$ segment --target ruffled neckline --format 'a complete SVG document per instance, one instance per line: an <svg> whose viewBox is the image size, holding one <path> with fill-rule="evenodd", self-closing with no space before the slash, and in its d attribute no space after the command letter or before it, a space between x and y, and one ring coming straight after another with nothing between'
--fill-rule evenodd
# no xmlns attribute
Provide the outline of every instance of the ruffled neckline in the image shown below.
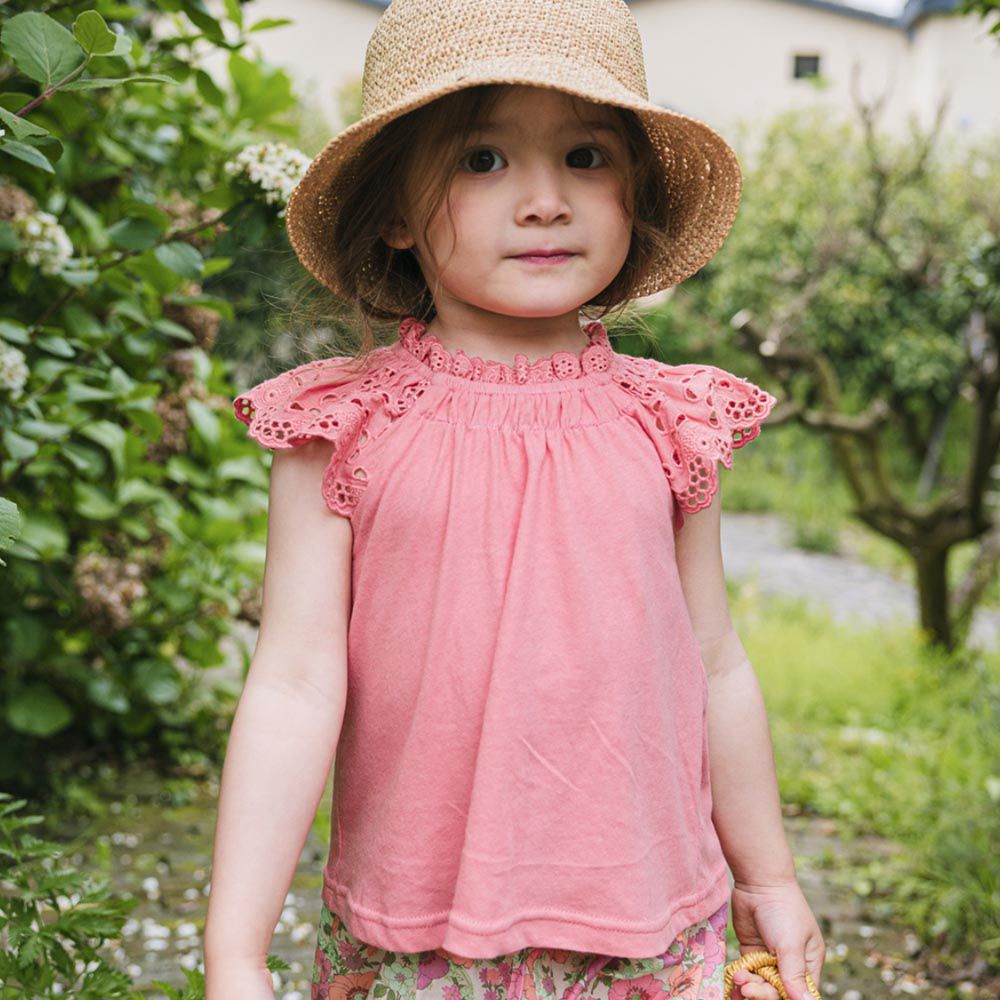
<svg viewBox="0 0 1000 1000"><path fill-rule="evenodd" d="M415 317L407 316L399 323L399 341L403 348L421 364L435 372L476 382L499 384L528 384L588 380L593 375L610 370L614 353L605 326L599 321L591 321L583 327L589 342L579 353L559 351L531 363L524 354L516 353L514 364L467 355L461 348L453 352L446 348L437 336L427 332L427 325Z"/></svg>

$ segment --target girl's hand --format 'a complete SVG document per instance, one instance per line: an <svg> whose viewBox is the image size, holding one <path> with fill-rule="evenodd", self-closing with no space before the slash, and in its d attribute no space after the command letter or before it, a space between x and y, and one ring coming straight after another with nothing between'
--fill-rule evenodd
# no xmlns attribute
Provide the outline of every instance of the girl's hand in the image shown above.
<svg viewBox="0 0 1000 1000"><path fill-rule="evenodd" d="M266 966L240 961L219 960L211 961L206 957L205 968L205 1000L275 1000L272 975Z"/></svg>
<svg viewBox="0 0 1000 1000"><path fill-rule="evenodd" d="M784 883L756 884L736 881L732 892L731 909L733 928L740 945L740 954L762 949L777 955L779 977L790 1000L814 1000L804 978L807 970L817 989L821 991L821 973L826 951L820 928L796 880ZM734 974L734 982L739 986L730 1000L740 997L756 1000L780 1000L777 990L758 975L741 970Z"/></svg>

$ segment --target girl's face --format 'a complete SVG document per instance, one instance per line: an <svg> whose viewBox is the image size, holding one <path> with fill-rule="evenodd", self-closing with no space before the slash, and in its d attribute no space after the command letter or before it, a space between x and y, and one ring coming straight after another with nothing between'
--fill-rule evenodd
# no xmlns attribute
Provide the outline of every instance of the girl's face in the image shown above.
<svg viewBox="0 0 1000 1000"><path fill-rule="evenodd" d="M628 170L628 153L611 108L579 100L553 89L510 85L501 96L486 122L467 138L447 197L423 234L422 192L412 190L424 174L420 157L413 166L403 201L410 209L385 239L397 248L412 247L441 316L464 320L479 312L515 317L576 317L580 306L602 291L616 277L628 256L632 226L623 204L623 183L609 162ZM542 263L522 256L534 251L567 251L567 256ZM574 104L596 137L595 142L574 113Z"/></svg>

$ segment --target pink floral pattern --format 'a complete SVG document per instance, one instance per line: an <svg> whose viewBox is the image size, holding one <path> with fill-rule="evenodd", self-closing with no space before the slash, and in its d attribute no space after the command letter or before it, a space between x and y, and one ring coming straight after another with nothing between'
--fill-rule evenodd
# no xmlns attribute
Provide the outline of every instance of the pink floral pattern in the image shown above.
<svg viewBox="0 0 1000 1000"><path fill-rule="evenodd" d="M638 959L533 947L488 959L475 959L456 955L443 949L409 954L394 952L369 945L353 936L338 915L322 902L312 975L311 1000L365 1000L369 995L380 1000L669 1000L723 1000L728 900L715 913L683 930L661 955Z"/></svg>

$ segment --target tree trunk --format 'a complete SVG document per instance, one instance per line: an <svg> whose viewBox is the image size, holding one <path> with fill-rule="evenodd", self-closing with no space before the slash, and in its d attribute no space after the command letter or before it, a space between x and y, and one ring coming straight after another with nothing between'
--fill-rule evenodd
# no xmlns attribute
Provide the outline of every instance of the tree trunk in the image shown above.
<svg viewBox="0 0 1000 1000"><path fill-rule="evenodd" d="M919 549L914 553L917 570L917 586L919 602L920 623L931 643L939 645L950 651L954 648L949 611L947 572L948 548L936 549Z"/></svg>

